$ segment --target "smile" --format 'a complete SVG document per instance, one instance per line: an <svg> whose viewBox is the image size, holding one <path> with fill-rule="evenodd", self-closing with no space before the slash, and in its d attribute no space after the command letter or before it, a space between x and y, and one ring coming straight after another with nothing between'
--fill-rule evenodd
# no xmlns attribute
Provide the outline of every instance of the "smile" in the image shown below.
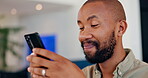
<svg viewBox="0 0 148 78"><path fill-rule="evenodd" d="M94 45L87 43L85 43L83 49L84 47L84 51L91 51L91 49L95 47Z"/></svg>

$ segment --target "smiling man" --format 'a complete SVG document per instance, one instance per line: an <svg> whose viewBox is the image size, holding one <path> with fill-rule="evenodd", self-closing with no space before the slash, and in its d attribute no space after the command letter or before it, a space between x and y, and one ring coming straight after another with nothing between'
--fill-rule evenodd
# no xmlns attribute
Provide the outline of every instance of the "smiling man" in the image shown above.
<svg viewBox="0 0 148 78"><path fill-rule="evenodd" d="M127 25L125 13L122 5L119 1L115 0L88 0L82 7L79 12L78 17L78 24L80 28L80 36L79 38L82 44L86 58L89 62L94 63L98 63L95 65L89 66L83 69L83 70L85 74L88 78L101 78L99 77L108 78L134 78L145 78L148 73L148 66L147 64L135 59L135 57L130 49L124 49L122 43L122 37L127 28Z"/></svg>
<svg viewBox="0 0 148 78"><path fill-rule="evenodd" d="M67 59L57 54L53 53L50 51L43 49L36 48L32 50L34 54L27 57L27 59L31 64L28 70L32 75L32 77L37 78L147 78L148 76L148 64L143 62L136 59L132 51L132 50L123 48L122 39L122 37L125 32L127 28L127 25L125 13L122 4L117 0L87 0L81 8L78 14L78 20L77 20L80 30L79 39L85 55L87 60L90 62L95 64L96 65L92 65L85 68L81 71L78 67ZM47 60L37 56L35 55L41 55L50 59L55 60L53 61ZM41 68L41 66L47 68Z"/></svg>

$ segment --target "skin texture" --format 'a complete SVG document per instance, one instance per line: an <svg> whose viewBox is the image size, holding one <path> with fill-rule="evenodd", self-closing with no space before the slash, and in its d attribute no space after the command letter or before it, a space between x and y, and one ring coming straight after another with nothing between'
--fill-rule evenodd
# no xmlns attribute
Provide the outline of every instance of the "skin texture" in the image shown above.
<svg viewBox="0 0 148 78"><path fill-rule="evenodd" d="M122 36L126 30L127 26L126 21L124 20L119 20L117 21L112 19L114 18L110 12L109 7L102 2L92 2L94 3L89 3L84 5L80 10L78 16L78 24L80 28L80 33L79 38L80 42L90 39L96 41L100 41L100 47L103 48L103 47L109 45L105 43L109 38L111 33L114 31L116 42L115 48L114 49L114 53L111 58L106 61L102 63L98 63L102 72L104 78L112 78L113 76L113 74L112 74L118 64L123 60L126 55L122 45ZM84 51L88 54L92 56L94 55L96 51L96 47L92 47L85 50ZM97 16L97 18L95 18L89 21L87 19L93 16ZM92 26L95 25L97 26Z"/></svg>
<svg viewBox="0 0 148 78"><path fill-rule="evenodd" d="M31 64L29 68L28 69L29 72L31 73L33 78L85 78L85 77L83 73L75 64L71 62L67 59L59 55L47 50L38 48L34 48L36 49L33 49L33 53L35 53L27 57L27 59ZM46 70L46 77L43 77L41 73L42 71L44 69L39 67L42 66L48 68L44 70ZM37 55L41 55L43 56L51 59L55 61L53 61L48 60L35 56ZM71 75L72 74L74 75Z"/></svg>
<svg viewBox="0 0 148 78"><path fill-rule="evenodd" d="M114 21L122 20L126 20L126 16L122 5L118 0L89 0L85 2L83 6L86 4L91 3L98 2L102 2L109 7L106 7L107 10L110 10L110 14L111 12L113 17L112 19L116 20Z"/></svg>
<svg viewBox="0 0 148 78"><path fill-rule="evenodd" d="M114 52L113 50L114 50L116 43L114 32L112 32L111 35L110 35L108 40L103 42L104 46L103 48L99 47L102 45L100 41L98 40L87 39L81 42L82 47L84 51L85 57L87 60L88 61L91 63L95 63L93 64L98 63L102 63L109 59L110 58L111 58ZM91 49L92 48L95 47L96 51L95 50L94 54L90 54L91 52L90 48Z"/></svg>
<svg viewBox="0 0 148 78"><path fill-rule="evenodd" d="M99 65L103 75L103 78L113 78L113 72L118 64L124 59L126 55L122 45L122 37L127 28L127 24L125 19L121 19L115 20L114 17L111 12L110 6L107 6L106 3L105 3L101 1L94 1L96 2L92 2L88 3L81 7L81 8L78 14L78 23L80 30L79 38L80 42L84 42L87 40L99 41L100 43L100 49L105 48L103 47L109 46L109 43L108 42L113 32L116 42L116 44L113 50L113 55L107 60L102 63L96 63ZM30 63L30 68L29 66L28 70L32 75L33 78L85 78L85 77L82 71L74 64L67 59L59 55L47 50L43 49L35 48L33 51L34 55L29 55L27 58L27 59ZM96 48L98 47L91 45L93 44L85 43L83 47L84 48L84 52L91 57L93 57L95 54L97 49ZM44 69L39 67L42 66L43 66L47 68L46 71L46 77L43 77L41 73L41 71ZM37 55L41 55L50 59L55 60L53 61L47 60L36 56Z"/></svg>

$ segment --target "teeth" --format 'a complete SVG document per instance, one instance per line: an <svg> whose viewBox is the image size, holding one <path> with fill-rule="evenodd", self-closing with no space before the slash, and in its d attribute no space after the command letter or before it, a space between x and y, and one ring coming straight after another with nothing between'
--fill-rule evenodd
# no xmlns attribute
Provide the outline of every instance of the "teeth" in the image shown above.
<svg viewBox="0 0 148 78"><path fill-rule="evenodd" d="M89 49L95 46L90 44L85 44L84 47L84 49Z"/></svg>

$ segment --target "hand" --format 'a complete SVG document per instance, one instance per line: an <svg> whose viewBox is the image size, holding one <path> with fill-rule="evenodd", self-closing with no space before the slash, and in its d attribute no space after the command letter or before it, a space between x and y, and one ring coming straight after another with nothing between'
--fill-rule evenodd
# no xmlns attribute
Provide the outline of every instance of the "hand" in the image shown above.
<svg viewBox="0 0 148 78"><path fill-rule="evenodd" d="M31 64L29 68L28 66L28 70L33 76L35 78L85 78L84 74L80 68L76 65L67 59L59 55L47 50L38 48L34 48L36 49L33 49L33 52L35 55L29 55L27 58L27 59ZM37 55L40 55L53 60L54 61L49 60L36 56ZM42 71L44 70L46 71L45 76L45 77L42 75ZM45 67L48 69L41 68L42 67L40 66Z"/></svg>

